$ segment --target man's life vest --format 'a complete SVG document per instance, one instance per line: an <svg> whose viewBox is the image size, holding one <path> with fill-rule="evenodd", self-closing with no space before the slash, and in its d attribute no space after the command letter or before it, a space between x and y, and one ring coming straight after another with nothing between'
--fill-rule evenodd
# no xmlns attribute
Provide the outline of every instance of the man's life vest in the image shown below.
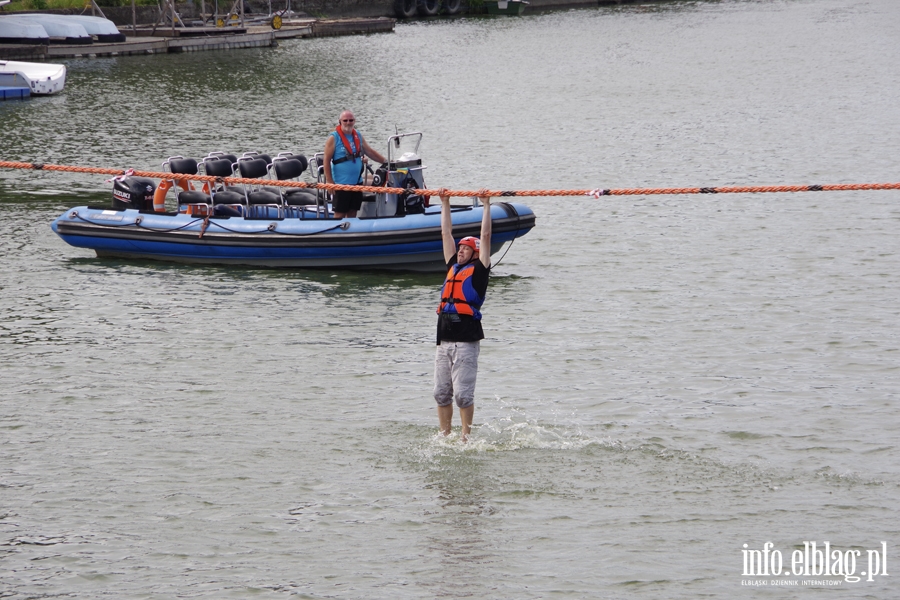
<svg viewBox="0 0 900 600"><path fill-rule="evenodd" d="M472 279L475 269L475 260L465 265L454 264L449 270L441 294L441 302L437 310L437 314L449 314L468 315L480 321L482 315L479 310L484 301L484 297L479 295L474 288Z"/></svg>
<svg viewBox="0 0 900 600"><path fill-rule="evenodd" d="M355 129L352 132L353 146L343 132L340 126L336 127L336 132L340 138L342 144L345 150L346 155L340 158L332 160L332 164L339 164L346 161L353 161L362 156L362 148L359 135Z"/></svg>

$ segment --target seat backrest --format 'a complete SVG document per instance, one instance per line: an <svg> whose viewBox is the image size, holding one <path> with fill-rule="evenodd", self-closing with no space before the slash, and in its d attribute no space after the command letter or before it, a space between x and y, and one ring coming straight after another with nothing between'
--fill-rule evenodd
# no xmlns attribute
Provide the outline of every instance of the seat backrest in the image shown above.
<svg viewBox="0 0 900 600"><path fill-rule="evenodd" d="M245 158L238 161L238 168L242 177L256 179L265 177L268 173L268 162L263 158L258 157L252 158Z"/></svg>
<svg viewBox="0 0 900 600"><path fill-rule="evenodd" d="M278 159L273 163L273 169L277 180L284 180L293 179L300 176L306 168L306 164L295 157Z"/></svg>
<svg viewBox="0 0 900 600"><path fill-rule="evenodd" d="M204 170L207 175L218 177L230 177L234 174L232 161L227 158L212 158L203 160Z"/></svg>
<svg viewBox="0 0 900 600"><path fill-rule="evenodd" d="M198 173L198 162L194 159L178 157L171 157L162 166L168 165L170 172L181 174L190 174L194 175Z"/></svg>
<svg viewBox="0 0 900 600"><path fill-rule="evenodd" d="M324 180L325 175L324 172L324 153L315 153L312 163L316 168L317 179Z"/></svg>
<svg viewBox="0 0 900 600"><path fill-rule="evenodd" d="M302 165L304 170L309 166L309 162L305 156L301 154L293 154L286 157L288 158L292 158L299 161Z"/></svg>
<svg viewBox="0 0 900 600"><path fill-rule="evenodd" d="M228 153L221 151L212 151L203 159L204 161L214 159L222 159L224 158L229 160L233 163L237 162L238 159L236 155Z"/></svg>
<svg viewBox="0 0 900 600"><path fill-rule="evenodd" d="M242 153L242 156L237 160L242 160L250 158L257 158L265 160L267 165L273 163L270 155L257 152L253 151Z"/></svg>

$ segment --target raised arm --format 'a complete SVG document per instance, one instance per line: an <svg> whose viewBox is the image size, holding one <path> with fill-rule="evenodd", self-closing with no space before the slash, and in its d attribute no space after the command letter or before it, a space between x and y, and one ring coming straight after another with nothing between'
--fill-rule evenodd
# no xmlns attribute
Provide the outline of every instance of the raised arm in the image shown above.
<svg viewBox="0 0 900 600"><path fill-rule="evenodd" d="M492 224L490 196L480 195L479 199L482 203L484 209L481 227L480 240L481 249L479 254L479 258L483 265L489 268L491 264L491 246ZM484 193L488 190L482 190L480 194Z"/></svg>
<svg viewBox="0 0 900 600"><path fill-rule="evenodd" d="M445 188L441 188L436 192L441 201L441 225L443 249L445 262L449 262L456 254L457 250L455 241L452 231L452 223L450 203L450 198L446 194Z"/></svg>

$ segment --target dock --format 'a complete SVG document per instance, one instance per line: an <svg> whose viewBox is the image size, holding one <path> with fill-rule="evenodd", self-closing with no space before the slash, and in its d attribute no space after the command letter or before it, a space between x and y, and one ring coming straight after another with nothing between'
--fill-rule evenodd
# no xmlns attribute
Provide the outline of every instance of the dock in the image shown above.
<svg viewBox="0 0 900 600"><path fill-rule="evenodd" d="M31 91L27 81L18 73L0 73L0 100L22 99L30 97Z"/></svg>
<svg viewBox="0 0 900 600"><path fill-rule="evenodd" d="M0 100L22 99L30 97L30 88L26 87L17 87L0 85Z"/></svg>
<svg viewBox="0 0 900 600"><path fill-rule="evenodd" d="M160 54L277 46L279 40L289 39L393 32L397 19L383 17L371 18L323 19L303 19L285 20L280 29L274 29L269 25L246 25L242 27L204 28L176 28L174 36L171 27L153 29L144 27L135 29L123 26L118 29L126 35L126 41L113 43L96 43L85 45L50 44L44 45L0 44L0 59L11 60L51 60L69 58L88 58L146 54Z"/></svg>

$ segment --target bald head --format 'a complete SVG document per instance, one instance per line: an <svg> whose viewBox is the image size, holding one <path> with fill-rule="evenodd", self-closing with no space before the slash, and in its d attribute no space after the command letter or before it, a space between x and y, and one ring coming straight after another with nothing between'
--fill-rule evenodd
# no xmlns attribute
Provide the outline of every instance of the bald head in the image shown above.
<svg viewBox="0 0 900 600"><path fill-rule="evenodd" d="M355 117L352 111L346 110L340 114L339 119L339 123L343 128L347 128L352 129L355 123Z"/></svg>

